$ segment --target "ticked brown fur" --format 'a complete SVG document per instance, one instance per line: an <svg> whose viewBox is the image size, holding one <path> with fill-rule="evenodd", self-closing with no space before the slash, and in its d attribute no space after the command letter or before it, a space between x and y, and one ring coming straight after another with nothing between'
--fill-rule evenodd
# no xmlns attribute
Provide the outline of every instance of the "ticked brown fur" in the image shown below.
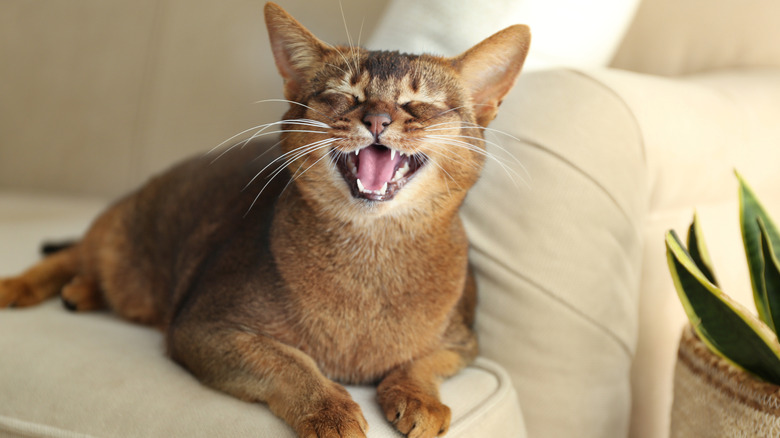
<svg viewBox="0 0 780 438"><path fill-rule="evenodd" d="M477 355L477 341L471 329L477 292L467 261L468 242L457 212L468 190L477 181L485 156L482 134L520 71L530 37L526 26L510 26L456 58L368 51L351 47L332 47L321 42L275 4L267 4L265 14L275 60L285 84L285 95L290 102L279 147L253 140L219 153L192 158L164 173L110 207L75 246L49 256L23 274L0 282L0 307L33 305L59 292L68 306L79 311L107 307L125 318L164 330L170 356L206 384L250 402L264 402L302 437L364 437L368 426L358 406L337 382L378 384L378 400L388 420L409 437L433 437L447 432L451 412L438 399L438 381L457 372ZM364 192L338 161L366 147L406 154L414 168L409 179L390 184L390 192Z"/></svg>

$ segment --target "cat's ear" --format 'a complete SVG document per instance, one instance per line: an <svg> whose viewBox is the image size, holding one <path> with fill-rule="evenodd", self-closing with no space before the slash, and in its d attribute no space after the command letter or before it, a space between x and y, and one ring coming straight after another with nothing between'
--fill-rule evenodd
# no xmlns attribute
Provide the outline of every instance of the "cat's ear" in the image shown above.
<svg viewBox="0 0 780 438"><path fill-rule="evenodd" d="M277 68L284 81L284 94L287 99L295 100L302 85L309 77L311 72L320 67L324 53L328 50L325 44L305 28L296 20L279 6L270 2L265 5L264 14L272 50Z"/></svg>
<svg viewBox="0 0 780 438"><path fill-rule="evenodd" d="M504 97L513 86L525 60L529 48L531 36L529 28L524 25L514 25L496 33L470 49L461 55L453 59L453 64L460 74L462 82L470 92L477 121L480 125L485 126L496 116L498 108Z"/></svg>

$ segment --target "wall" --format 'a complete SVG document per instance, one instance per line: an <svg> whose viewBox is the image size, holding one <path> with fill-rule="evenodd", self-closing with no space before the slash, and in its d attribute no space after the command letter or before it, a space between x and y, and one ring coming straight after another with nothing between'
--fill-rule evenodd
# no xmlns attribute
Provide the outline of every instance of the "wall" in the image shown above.
<svg viewBox="0 0 780 438"><path fill-rule="evenodd" d="M101 0L55 1L4 0L0 5L0 188L70 192L115 196L186 155L209 149L232 135L253 126L278 119L287 107L283 103L253 103L259 100L281 97L281 83L271 57L262 12L263 0ZM279 0L280 4L323 40L334 43L346 42L345 21L355 40L363 23L363 41L380 17L386 1L328 0Z"/></svg>

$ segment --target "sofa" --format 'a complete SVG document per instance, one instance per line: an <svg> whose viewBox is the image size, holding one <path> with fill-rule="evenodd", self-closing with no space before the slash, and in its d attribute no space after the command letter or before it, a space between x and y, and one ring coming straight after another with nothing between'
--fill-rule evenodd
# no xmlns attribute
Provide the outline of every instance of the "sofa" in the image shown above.
<svg viewBox="0 0 780 438"><path fill-rule="evenodd" d="M527 15L535 37L525 70L488 131L493 155L462 209L480 294L476 324L482 352L474 364L441 385L442 398L453 410L451 437L614 437L663 438L669 435L674 366L679 338L686 320L667 270L663 237L668 228L684 232L697 210L721 285L727 293L750 307L752 298L739 235L735 168L742 174L775 217L780 217L780 38L780 3L763 0L652 0L587 2L592 7L542 7L543 1L466 2L454 12L444 1L278 1L323 41L346 42L345 30L369 47L456 54L507 22ZM11 0L0 6L0 277L17 273L36 260L42 241L76 238L107 203L185 156L200 153L248 127L278 119L285 110L276 73L262 22L262 2L157 0L60 2ZM134 437L293 436L292 431L263 406L243 403L205 387L166 357L160 332L131 324L104 312L74 314L54 299L34 308L0 309L0 437ZM370 423L369 437L398 436L378 411L371 387L350 387Z"/></svg>

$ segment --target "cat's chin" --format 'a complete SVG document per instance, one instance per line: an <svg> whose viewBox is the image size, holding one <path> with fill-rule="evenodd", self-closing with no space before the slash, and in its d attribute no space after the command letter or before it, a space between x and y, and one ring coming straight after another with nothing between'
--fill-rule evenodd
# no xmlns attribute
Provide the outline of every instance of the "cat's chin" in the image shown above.
<svg viewBox="0 0 780 438"><path fill-rule="evenodd" d="M397 194L417 173L428 162L427 157L421 154L415 154L407 155L379 144L372 144L357 151L348 153L333 151L336 158L336 167L349 187L351 193L354 198L380 202L392 200Z"/></svg>

